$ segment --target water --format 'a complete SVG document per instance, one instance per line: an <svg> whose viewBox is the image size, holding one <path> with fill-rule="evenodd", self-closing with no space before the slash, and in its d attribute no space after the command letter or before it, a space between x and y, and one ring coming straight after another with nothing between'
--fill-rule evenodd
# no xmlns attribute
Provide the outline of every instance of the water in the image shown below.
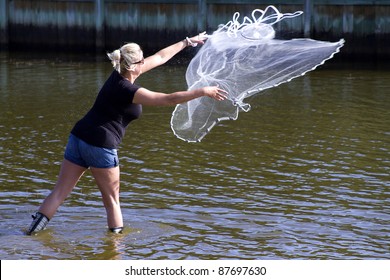
<svg viewBox="0 0 390 280"><path fill-rule="evenodd" d="M69 131L73 125L91 106L97 91L111 72L111 65L103 58L80 60L76 57L52 57L48 58L2 53L0 57L0 259L390 259L390 71L383 69L353 69L349 67L325 67L251 99L252 111L240 114L238 121L221 122L201 143L189 144L174 137L169 125L172 107L144 107L143 117L131 124L119 152L121 167L121 203L126 227L123 235L112 235L107 232L105 212L97 189L90 174L86 174L55 216L45 231L35 236L25 236L23 232L31 221L30 216L49 193L56 179ZM163 66L139 78L138 83L152 90L169 92L185 89L184 66Z"/></svg>

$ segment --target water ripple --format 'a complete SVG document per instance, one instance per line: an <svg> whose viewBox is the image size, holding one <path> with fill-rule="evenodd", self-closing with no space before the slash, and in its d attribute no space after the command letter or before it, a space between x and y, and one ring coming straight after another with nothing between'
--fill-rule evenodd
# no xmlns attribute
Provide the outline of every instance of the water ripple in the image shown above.
<svg viewBox="0 0 390 280"><path fill-rule="evenodd" d="M123 236L114 236L106 232L105 212L99 193L89 172L84 176L43 233L33 237L24 236L23 231L31 220L30 216L48 194L55 183L68 134L73 124L92 104L97 90L111 70L106 64L81 62L54 62L38 60L30 63L14 61L6 65L7 78L12 81L21 76L26 77L26 83L5 83L0 86L0 218L2 222L0 233L0 255L5 259L291 259L390 259L390 195L389 96L386 90L390 88L388 72L319 71L251 99L252 110L240 116L237 121L220 123L201 143L189 144L176 139L170 131L169 122L172 108L145 108L142 118L131 124L119 152L121 167L121 204L126 225ZM139 83L153 89L156 77L167 79L166 67L150 76L143 77ZM169 82L163 90L169 92L185 87L183 81ZM171 70L183 75L185 68L169 66Z"/></svg>

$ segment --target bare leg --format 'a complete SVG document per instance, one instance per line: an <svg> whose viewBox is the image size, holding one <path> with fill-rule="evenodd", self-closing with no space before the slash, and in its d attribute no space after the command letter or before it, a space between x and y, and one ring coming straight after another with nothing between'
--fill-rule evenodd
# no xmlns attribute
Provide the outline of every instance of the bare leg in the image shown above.
<svg viewBox="0 0 390 280"><path fill-rule="evenodd" d="M50 219L53 217L58 208L63 202L73 189L81 177L85 173L86 168L75 164L65 159L62 163L58 180L53 190L50 194L44 201L38 211L46 215Z"/></svg>
<svg viewBox="0 0 390 280"><path fill-rule="evenodd" d="M102 195L103 202L107 213L107 221L109 229L119 228L123 227L123 220L120 205L119 199L120 181L120 173L119 166L112 168L91 168L91 171L95 179L100 191Z"/></svg>
<svg viewBox="0 0 390 280"><path fill-rule="evenodd" d="M26 232L27 235L30 235L44 229L49 221L53 216L59 207L72 190L77 183L80 178L85 172L86 168L74 164L67 160L64 160L61 166L60 173L56 184L53 190L47 198L44 201L36 214L32 216L33 220L30 226Z"/></svg>

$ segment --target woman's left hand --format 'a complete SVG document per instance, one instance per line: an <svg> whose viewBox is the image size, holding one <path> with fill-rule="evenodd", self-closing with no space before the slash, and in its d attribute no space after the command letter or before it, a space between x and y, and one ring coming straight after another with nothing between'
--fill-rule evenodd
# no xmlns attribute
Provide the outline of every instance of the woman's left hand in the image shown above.
<svg viewBox="0 0 390 280"><path fill-rule="evenodd" d="M202 44L206 43L204 41L208 38L208 34L207 36L206 32L202 32L197 35L190 38L189 39L192 44L192 45L196 46L198 44Z"/></svg>

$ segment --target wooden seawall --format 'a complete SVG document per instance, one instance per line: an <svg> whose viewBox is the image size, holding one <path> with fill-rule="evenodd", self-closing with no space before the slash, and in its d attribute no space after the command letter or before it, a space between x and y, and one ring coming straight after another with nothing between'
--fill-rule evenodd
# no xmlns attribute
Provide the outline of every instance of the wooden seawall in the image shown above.
<svg viewBox="0 0 390 280"><path fill-rule="evenodd" d="M210 33L220 25L230 20L236 10L243 16L249 16L252 10L258 8L262 9L271 4L284 13L301 10L305 13L300 17L284 21L276 27L278 35L286 38L297 37L308 37L321 40L334 41L344 37L347 43L343 49L342 55L347 58L362 57L383 59L390 57L390 0L375 1L371 0L305 0L275 1L245 0L241 1L229 0L159 0L153 1L121 0L0 0L0 45L11 50L16 49L47 49L77 51L102 51L116 48L125 42L136 41L146 50L154 51L175 41L204 30Z"/></svg>

